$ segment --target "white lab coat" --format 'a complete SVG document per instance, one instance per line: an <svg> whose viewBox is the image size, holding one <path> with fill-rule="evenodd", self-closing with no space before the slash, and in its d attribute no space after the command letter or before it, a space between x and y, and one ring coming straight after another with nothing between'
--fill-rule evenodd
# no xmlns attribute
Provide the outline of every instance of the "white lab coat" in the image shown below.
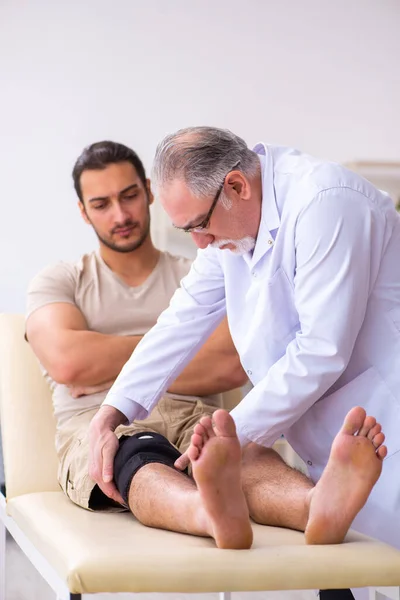
<svg viewBox="0 0 400 600"><path fill-rule="evenodd" d="M382 476L354 524L355 529L400 546L400 220L389 197L376 189L364 179L336 164L320 161L291 149L259 145L254 150L259 154L263 172L263 194L262 215L255 249L252 255L238 256L228 251L209 248L199 252L191 270L156 325L145 337L119 376L105 402L117 407L131 420L146 416L166 388L194 355L205 339L227 313L231 335L254 388L232 412L242 442L250 440L269 446L283 433L308 466L313 480L318 480L327 461L332 441L350 407L361 405L382 424L388 448Z"/></svg>

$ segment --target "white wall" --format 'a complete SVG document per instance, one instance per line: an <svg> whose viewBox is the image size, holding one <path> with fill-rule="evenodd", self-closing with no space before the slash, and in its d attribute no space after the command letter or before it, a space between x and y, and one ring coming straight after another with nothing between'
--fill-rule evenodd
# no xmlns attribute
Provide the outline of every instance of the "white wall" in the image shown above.
<svg viewBox="0 0 400 600"><path fill-rule="evenodd" d="M25 290L30 277L45 264L62 258L72 259L96 244L88 228L79 221L70 173L74 160L85 145L108 137L135 147L149 169L156 143L164 134L188 125L207 124L231 128L252 144L260 140L296 146L315 154L336 160L366 159L399 160L400 154L400 2L394 0L130 0L33 1L0 0L0 175L1 203L0 268L0 311L23 311ZM164 220L158 208L155 234L160 242Z"/></svg>

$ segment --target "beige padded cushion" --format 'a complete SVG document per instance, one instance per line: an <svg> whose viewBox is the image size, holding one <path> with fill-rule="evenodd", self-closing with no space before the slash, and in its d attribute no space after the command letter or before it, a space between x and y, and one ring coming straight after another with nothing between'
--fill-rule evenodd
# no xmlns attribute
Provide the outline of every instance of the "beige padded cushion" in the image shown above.
<svg viewBox="0 0 400 600"><path fill-rule="evenodd" d="M44 491L56 491L60 489L57 480L57 458L54 445L55 435L55 421L53 416L50 389L41 374L37 360L28 343L24 340L25 326L23 315L2 315L0 317L0 409L5 471L8 498L31 492Z"/></svg>
<svg viewBox="0 0 400 600"><path fill-rule="evenodd" d="M218 550L212 540L143 527L129 513L91 513L74 505L60 492L32 494L11 500L8 504L8 512L67 583L72 593L122 592L198 592L272 590L374 586L400 585L400 552L390 547L358 534L350 533L345 544L329 546L305 546L303 534L288 530L254 525L255 541L250 551Z"/></svg>

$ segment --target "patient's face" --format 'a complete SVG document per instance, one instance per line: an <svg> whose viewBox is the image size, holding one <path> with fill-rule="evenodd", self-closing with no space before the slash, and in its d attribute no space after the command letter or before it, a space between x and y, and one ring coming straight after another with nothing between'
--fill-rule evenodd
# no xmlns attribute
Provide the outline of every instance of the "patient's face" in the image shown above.
<svg viewBox="0 0 400 600"><path fill-rule="evenodd" d="M133 251L142 245L149 234L150 224L150 217L149 206L153 200L150 188L146 189L132 164L128 162L110 164L103 170L87 170L82 173L80 181L82 193L83 203L79 203L82 216L86 222L92 225L101 243L112 250L125 253Z"/></svg>

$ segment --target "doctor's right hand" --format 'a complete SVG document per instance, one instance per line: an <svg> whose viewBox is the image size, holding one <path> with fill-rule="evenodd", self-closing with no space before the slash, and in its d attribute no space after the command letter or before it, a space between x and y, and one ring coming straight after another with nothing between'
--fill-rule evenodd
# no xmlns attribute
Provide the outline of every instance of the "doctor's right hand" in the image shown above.
<svg viewBox="0 0 400 600"><path fill-rule="evenodd" d="M117 489L113 480L114 466L114 459L119 447L119 441L115 433L117 426L127 421L125 415L115 408L107 405L103 405L92 419L89 428L89 475L95 482L103 492L107 496L119 504L126 505Z"/></svg>

